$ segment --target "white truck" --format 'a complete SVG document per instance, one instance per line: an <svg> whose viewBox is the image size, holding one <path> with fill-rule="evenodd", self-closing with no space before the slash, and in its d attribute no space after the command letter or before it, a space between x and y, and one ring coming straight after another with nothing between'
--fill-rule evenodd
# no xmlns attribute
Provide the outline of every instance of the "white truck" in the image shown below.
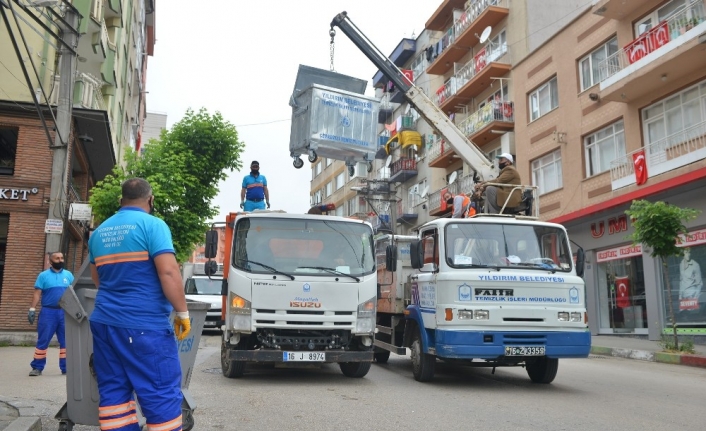
<svg viewBox="0 0 706 431"><path fill-rule="evenodd" d="M211 276L206 275L204 263L187 263L183 263L183 276L185 284L184 288L187 299L209 303L210 307L207 313L204 325L204 330L219 330L223 323L222 318L222 304L223 300L222 289L223 273L221 269Z"/></svg>
<svg viewBox="0 0 706 431"><path fill-rule="evenodd" d="M533 382L550 383L556 377L559 358L587 357L590 349L583 276L584 252L577 246L576 262L564 226L539 221L530 214L538 214L532 187L518 186L523 191L523 203L515 215L479 215L464 219L439 218L420 227L418 238L378 237L378 261L384 262L378 269L381 290L377 308L376 361L386 362L390 352L405 354L410 347L414 378L419 381L428 381L433 378L436 359L475 366L524 366ZM419 88L414 85L351 21L344 11L332 20L330 33L335 35L334 27L340 28L351 40L401 92L422 117L476 173L478 180L488 181L496 176L494 165ZM399 251L408 248L409 259ZM389 278L384 271L393 272Z"/></svg>
<svg viewBox="0 0 706 431"><path fill-rule="evenodd" d="M372 363L377 296L377 280L372 226L366 222L334 216L289 214L278 211L230 213L226 219L225 239L227 246L224 259L224 291L226 295L221 356L222 373L228 378L237 378L243 376L247 362L295 364L310 363L338 363L343 374L350 377L364 377L368 372ZM215 258L218 232L211 230L206 235L206 258ZM207 273L215 267L206 264Z"/></svg>

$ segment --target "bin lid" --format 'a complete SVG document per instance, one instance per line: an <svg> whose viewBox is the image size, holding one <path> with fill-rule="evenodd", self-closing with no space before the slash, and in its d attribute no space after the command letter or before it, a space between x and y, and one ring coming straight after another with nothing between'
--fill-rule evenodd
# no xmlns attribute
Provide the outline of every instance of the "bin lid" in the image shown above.
<svg viewBox="0 0 706 431"><path fill-rule="evenodd" d="M366 80L356 78L331 71L317 68L300 64L297 75L293 92L290 98L290 106L294 106L294 99L304 90L315 84L364 95L367 84Z"/></svg>

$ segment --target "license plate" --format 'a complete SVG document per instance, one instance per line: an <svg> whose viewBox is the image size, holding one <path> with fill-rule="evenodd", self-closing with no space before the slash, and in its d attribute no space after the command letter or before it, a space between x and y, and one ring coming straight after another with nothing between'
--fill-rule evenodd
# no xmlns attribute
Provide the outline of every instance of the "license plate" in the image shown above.
<svg viewBox="0 0 706 431"><path fill-rule="evenodd" d="M545 346L505 346L505 356L545 356Z"/></svg>
<svg viewBox="0 0 706 431"><path fill-rule="evenodd" d="M284 351L283 354L283 362L321 362L325 361L326 352L288 352Z"/></svg>

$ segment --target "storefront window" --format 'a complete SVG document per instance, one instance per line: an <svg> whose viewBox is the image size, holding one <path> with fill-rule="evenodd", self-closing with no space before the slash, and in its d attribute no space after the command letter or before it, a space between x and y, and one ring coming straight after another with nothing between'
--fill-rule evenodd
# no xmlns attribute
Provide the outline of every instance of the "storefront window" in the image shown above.
<svg viewBox="0 0 706 431"><path fill-rule="evenodd" d="M605 332L620 333L634 333L647 328L647 314L643 265L641 249L639 247L627 246L615 249L598 252L598 298L600 321L600 329Z"/></svg>
<svg viewBox="0 0 706 431"><path fill-rule="evenodd" d="M701 267L706 263L706 245L683 247L683 257L669 257L667 261L672 295L671 299L676 321L680 327L699 326L706 325L706 292L703 288L704 281ZM666 283L663 285L663 295L665 307L665 322L664 327L671 327L670 315L668 305L668 296Z"/></svg>

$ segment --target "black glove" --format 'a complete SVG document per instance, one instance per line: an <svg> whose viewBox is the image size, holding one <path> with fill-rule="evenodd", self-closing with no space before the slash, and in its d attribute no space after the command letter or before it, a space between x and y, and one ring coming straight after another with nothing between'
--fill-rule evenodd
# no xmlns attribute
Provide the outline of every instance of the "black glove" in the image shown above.
<svg viewBox="0 0 706 431"><path fill-rule="evenodd" d="M244 202L241 202L240 204L240 208L243 209L244 209Z"/></svg>
<svg viewBox="0 0 706 431"><path fill-rule="evenodd" d="M270 209L270 204L268 200L266 203L267 210L268 209Z"/></svg>
<svg viewBox="0 0 706 431"><path fill-rule="evenodd" d="M30 308L30 309L27 316L29 324L34 324L36 313L34 308Z"/></svg>

